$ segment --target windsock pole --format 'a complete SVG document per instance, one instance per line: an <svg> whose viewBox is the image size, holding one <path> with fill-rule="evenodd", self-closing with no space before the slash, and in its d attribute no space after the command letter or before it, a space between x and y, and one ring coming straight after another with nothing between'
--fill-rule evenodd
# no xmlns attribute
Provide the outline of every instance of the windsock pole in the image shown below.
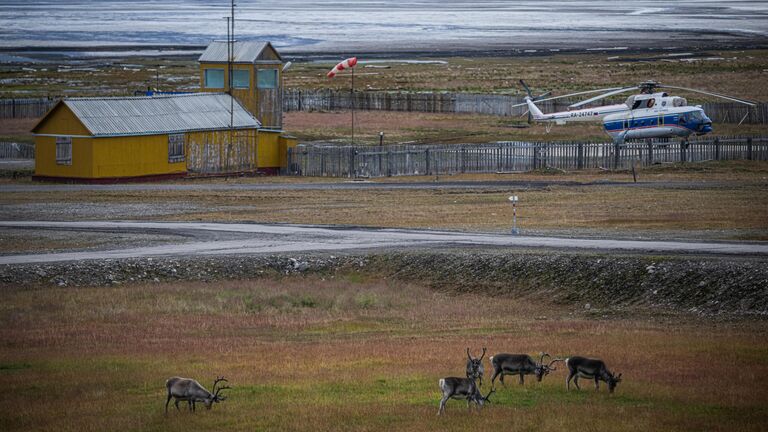
<svg viewBox="0 0 768 432"><path fill-rule="evenodd" d="M350 92L351 106L351 118L352 122L351 137L352 143L354 146L355 120L355 108L356 102L355 102L354 79L354 67L357 63L357 57L352 57L341 62L332 68L327 74L327 78L334 78L338 72L347 69L351 69L351 88Z"/></svg>
<svg viewBox="0 0 768 432"><path fill-rule="evenodd" d="M355 106L354 79L354 66L351 70L351 106L352 128L351 137L352 145L356 144L354 136L355 132Z"/></svg>

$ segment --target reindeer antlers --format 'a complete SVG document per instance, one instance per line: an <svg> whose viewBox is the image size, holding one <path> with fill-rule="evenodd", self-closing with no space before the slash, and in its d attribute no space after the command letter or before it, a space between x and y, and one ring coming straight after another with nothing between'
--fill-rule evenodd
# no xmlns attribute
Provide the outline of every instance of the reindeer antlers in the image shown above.
<svg viewBox="0 0 768 432"><path fill-rule="evenodd" d="M469 360L473 360L473 357L471 356L469 346L467 349L467 355ZM482 348L483 351L481 356L479 360L481 360L483 359L485 354L486 354L487 348L483 347L485 348Z"/></svg>
<svg viewBox="0 0 768 432"><path fill-rule="evenodd" d="M552 370L556 370L557 369L551 366L557 362L564 362L564 360L560 358L554 358L547 366L548 369Z"/></svg>
<svg viewBox="0 0 768 432"><path fill-rule="evenodd" d="M495 392L495 389L492 388L489 392L484 398L485 401L488 402L492 402L489 399L491 395Z"/></svg>
<svg viewBox="0 0 768 432"><path fill-rule="evenodd" d="M228 380L223 376L217 376L216 380L214 382L212 389L212 393L217 394L216 387L217 386L219 382L228 382Z"/></svg>
<svg viewBox="0 0 768 432"><path fill-rule="evenodd" d="M540 363L541 364L543 365L543 361L544 357L551 357L548 353L544 352L541 352Z"/></svg>

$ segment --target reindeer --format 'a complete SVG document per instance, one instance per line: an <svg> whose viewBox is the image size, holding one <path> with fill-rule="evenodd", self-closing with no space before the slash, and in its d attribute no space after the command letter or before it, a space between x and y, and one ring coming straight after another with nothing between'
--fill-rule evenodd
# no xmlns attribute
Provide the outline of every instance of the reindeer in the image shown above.
<svg viewBox="0 0 768 432"><path fill-rule="evenodd" d="M218 403L225 400L227 396L221 396L220 392L231 387L225 386L215 388L221 382L229 382L222 376L215 379L211 392L204 388L200 383L193 379L177 377L172 377L166 381L166 385L168 393L165 408L166 416L168 411L168 405L171 399L175 397L175 407L179 412L179 401L188 401L189 411L195 411L195 402L203 402L207 409L211 409L213 403Z"/></svg>
<svg viewBox="0 0 768 432"><path fill-rule="evenodd" d="M608 370L603 360L586 358L584 357L574 356L566 359L565 363L569 370L569 374L566 380L567 390L570 390L570 383L573 378L576 388L580 390L578 382L578 378L585 378L594 379L595 385L595 390L599 391L599 381L604 381L608 384L609 393L613 393L616 386L621 380L622 373L615 375Z"/></svg>
<svg viewBox="0 0 768 432"><path fill-rule="evenodd" d="M480 358L473 358L470 353L470 349L467 347L467 355L468 359L466 367L466 374L467 378L471 378L475 379L479 381L479 386L482 386L482 381L484 373L484 367L482 361L486 352L486 348L483 348L482 354Z"/></svg>
<svg viewBox="0 0 768 432"><path fill-rule="evenodd" d="M475 403L479 411L486 402L490 403L489 398L494 391L492 388L486 396L482 395L474 379L471 378L447 377L439 380L439 387L442 393L442 397L439 405L438 416L444 413L446 403L450 398L457 399L466 399L468 409L471 409L471 403Z"/></svg>
<svg viewBox="0 0 768 432"><path fill-rule="evenodd" d="M494 369L494 373L492 377L492 388L494 388L496 376L499 376L502 384L504 384L504 374L515 375L519 375L519 381L520 385L524 385L524 376L528 374L535 374L537 381L542 382L542 377L557 369L552 365L563 360L558 358L553 360L546 366L543 362L543 358L552 356L546 353L541 353L540 361L537 363L531 356L524 354L498 354L489 358Z"/></svg>

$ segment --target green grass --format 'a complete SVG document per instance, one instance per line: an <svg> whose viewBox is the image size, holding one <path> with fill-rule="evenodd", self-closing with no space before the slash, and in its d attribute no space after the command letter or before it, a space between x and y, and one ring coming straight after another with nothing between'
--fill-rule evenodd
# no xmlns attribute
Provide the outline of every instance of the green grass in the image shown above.
<svg viewBox="0 0 768 432"><path fill-rule="evenodd" d="M440 430L499 429L555 431L578 429L625 431L714 430L763 430L768 422L768 346L764 339L765 321L714 322L686 315L658 322L645 311L597 321L574 312L569 306L478 295L435 292L421 285L382 280L374 274L339 273L331 280L312 276L268 277L259 280L206 283L195 282L84 288L19 288L5 285L0 315L0 396L0 430L130 430L168 431L211 430ZM481 412L468 412L464 401L449 401L445 418L437 418L438 378L463 375L467 348L489 347L489 355L505 352L599 355L626 378L611 395L603 384L599 393L584 379L581 391L564 389L565 370L554 371L540 383L529 375L523 387L510 375ZM208 388L217 374L229 378L228 399L208 410L163 414L166 378L177 375L197 378ZM486 361L485 394L490 388L491 365Z"/></svg>

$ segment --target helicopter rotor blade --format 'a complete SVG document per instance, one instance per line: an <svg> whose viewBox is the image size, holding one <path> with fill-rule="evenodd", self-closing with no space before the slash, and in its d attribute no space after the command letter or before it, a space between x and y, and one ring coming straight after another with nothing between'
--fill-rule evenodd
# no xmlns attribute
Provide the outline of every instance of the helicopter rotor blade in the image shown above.
<svg viewBox="0 0 768 432"><path fill-rule="evenodd" d="M611 91L580 102L570 105L569 108L577 108L595 101L600 100L604 98L623 93L630 91L636 90L640 87L636 86L632 86L630 87L621 88L617 89L614 89Z"/></svg>
<svg viewBox="0 0 768 432"><path fill-rule="evenodd" d="M534 101L537 101L542 100L542 99L547 97L552 94L552 91L548 91L544 93L543 93L540 95L533 98Z"/></svg>
<svg viewBox="0 0 768 432"><path fill-rule="evenodd" d="M522 85L528 96L529 97L533 98L533 95L529 87L528 86L524 81L525 80L520 79L519 82Z"/></svg>
<svg viewBox="0 0 768 432"><path fill-rule="evenodd" d="M542 99L531 99L537 102L542 102L559 99L570 97L583 95L596 93L614 90L618 90L620 88L603 88L605 89L600 89L573 93L562 95L550 97ZM518 104L512 105L511 108L514 108L523 106L527 106L526 102Z"/></svg>
<svg viewBox="0 0 768 432"><path fill-rule="evenodd" d="M701 90L675 86L665 85L658 85L658 87L663 88L667 88L680 90L693 92L711 96L720 98L743 104L754 107L756 103L751 101L737 98L721 94L709 92Z"/></svg>

